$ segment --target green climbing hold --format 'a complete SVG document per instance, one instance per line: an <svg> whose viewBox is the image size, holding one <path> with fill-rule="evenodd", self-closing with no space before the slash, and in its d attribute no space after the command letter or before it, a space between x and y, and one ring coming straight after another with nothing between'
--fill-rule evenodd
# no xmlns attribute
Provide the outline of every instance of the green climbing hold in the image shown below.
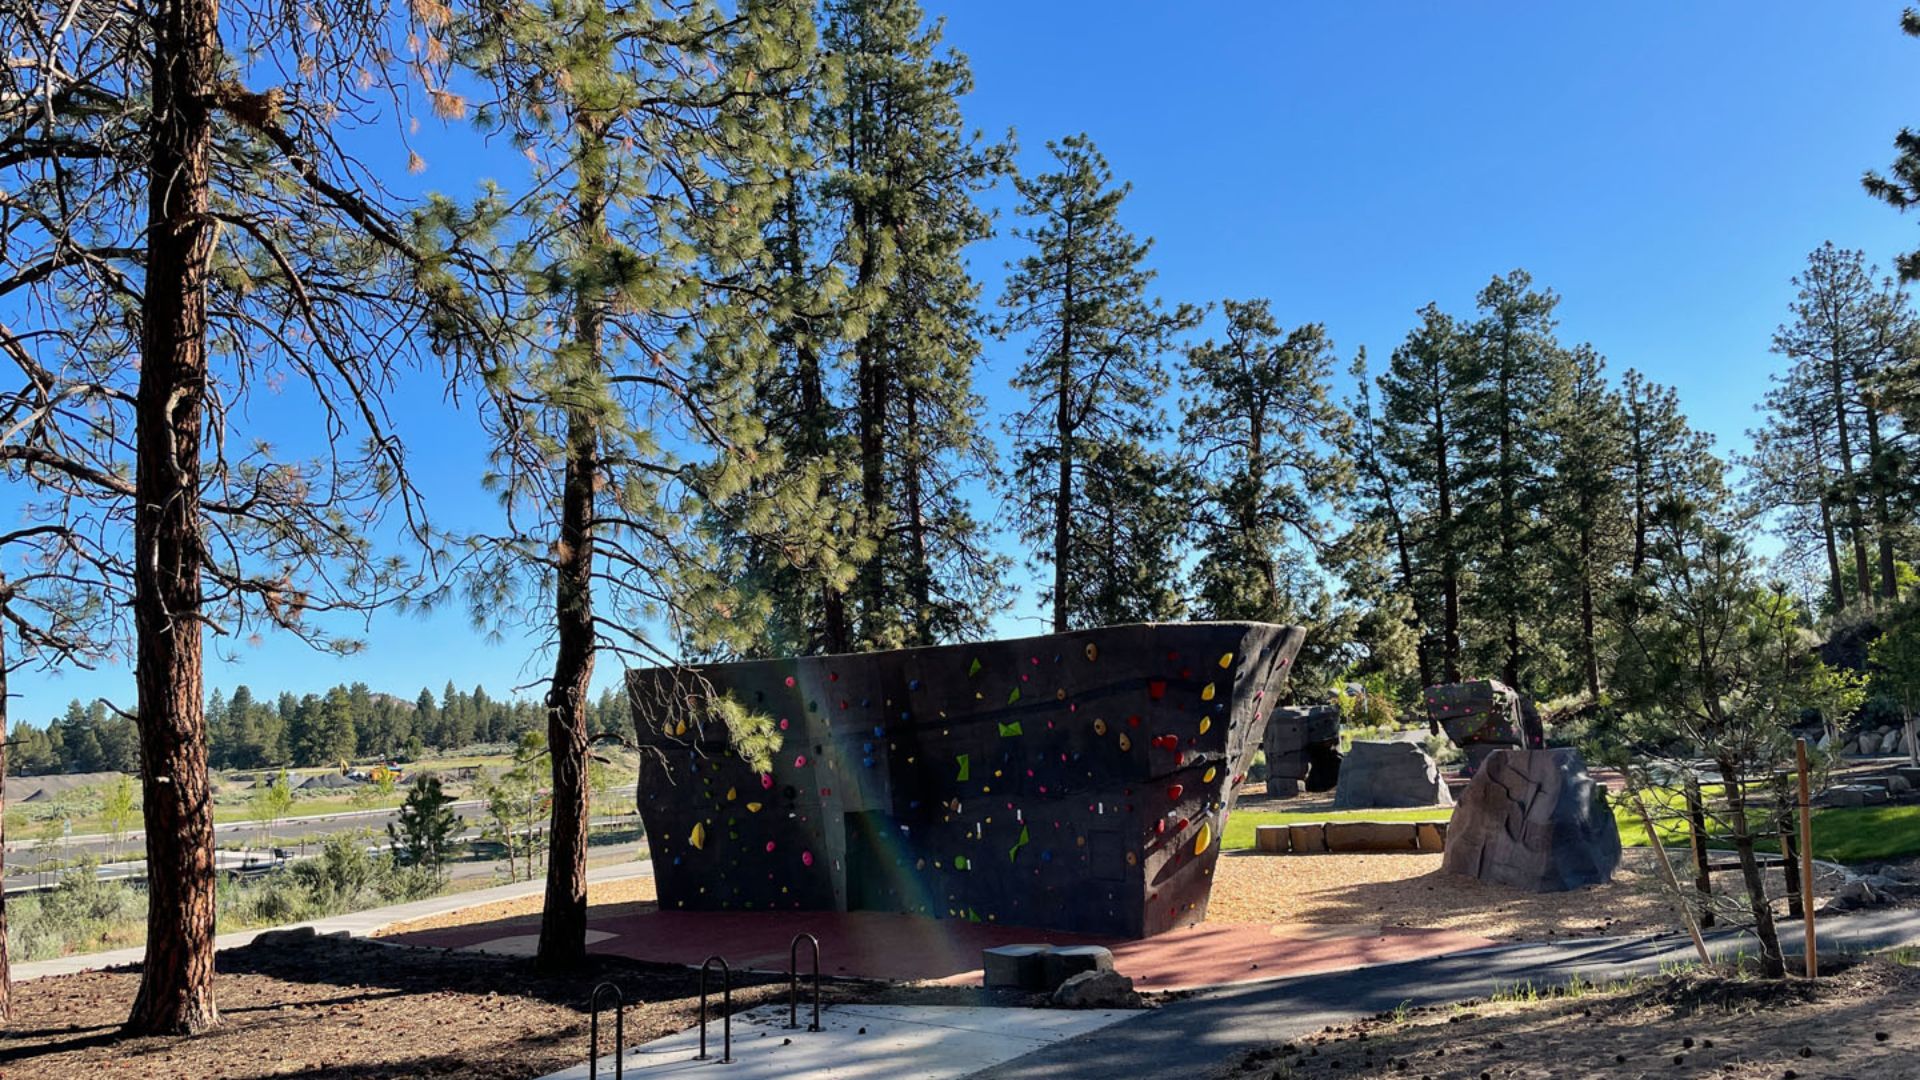
<svg viewBox="0 0 1920 1080"><path fill-rule="evenodd" d="M998 724L999 734L1003 737L1023 735L1023 729L1020 721L1013 721L1015 722Z"/></svg>
<svg viewBox="0 0 1920 1080"><path fill-rule="evenodd" d="M972 661L968 671L969 677L977 674L981 670L983 666L980 660L976 657Z"/></svg>
<svg viewBox="0 0 1920 1080"><path fill-rule="evenodd" d="M958 870L966 870L970 869L970 864L966 856L960 855L955 857L953 861L954 867Z"/></svg>
<svg viewBox="0 0 1920 1080"><path fill-rule="evenodd" d="M960 754L955 756L958 766L958 774L955 781L967 781L970 777L970 754Z"/></svg>
<svg viewBox="0 0 1920 1080"><path fill-rule="evenodd" d="M1016 687L1011 690L1007 700L1007 704L1013 704L1019 701L1021 696L1020 688Z"/></svg>
<svg viewBox="0 0 1920 1080"><path fill-rule="evenodd" d="M1019 850L1030 842L1030 836L1028 828L1023 825L1018 840L1010 850L1009 855L1010 862L1017 860L1017 854Z"/></svg>

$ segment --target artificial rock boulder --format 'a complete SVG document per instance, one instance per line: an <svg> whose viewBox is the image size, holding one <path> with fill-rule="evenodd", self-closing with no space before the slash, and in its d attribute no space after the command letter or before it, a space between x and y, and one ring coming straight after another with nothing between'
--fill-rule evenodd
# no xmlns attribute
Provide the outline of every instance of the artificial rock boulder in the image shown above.
<svg viewBox="0 0 1920 1080"><path fill-rule="evenodd" d="M1455 809L1446 837L1443 869L1529 892L1558 892L1610 881L1621 859L1621 844L1616 823L1577 749L1564 748L1547 750L1499 750L1486 757Z"/></svg>
<svg viewBox="0 0 1920 1080"><path fill-rule="evenodd" d="M1417 744L1395 741L1355 741L1343 759L1334 804L1335 809L1392 808L1409 808L1452 805L1453 801L1439 766Z"/></svg>
<svg viewBox="0 0 1920 1080"><path fill-rule="evenodd" d="M1263 737L1263 748L1267 765L1267 789L1270 796L1285 798L1297 795L1301 790L1322 791L1334 789L1339 773L1341 758L1337 748L1339 739L1339 712L1331 704L1306 707L1281 707L1273 709L1269 715Z"/></svg>

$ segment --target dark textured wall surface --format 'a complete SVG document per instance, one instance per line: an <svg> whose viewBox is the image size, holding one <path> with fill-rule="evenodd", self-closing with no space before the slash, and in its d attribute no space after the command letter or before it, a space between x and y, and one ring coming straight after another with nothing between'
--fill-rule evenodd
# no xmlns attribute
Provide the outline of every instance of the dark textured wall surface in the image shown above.
<svg viewBox="0 0 1920 1080"><path fill-rule="evenodd" d="M1253 622L1127 625L1025 639L858 654L633 671L627 676L642 759L638 792L663 908L883 910L1088 933L1144 937L1203 919L1221 832L1301 641L1301 629ZM768 771L756 771L732 751L725 729L698 706L709 695L724 695L775 722L779 742Z"/></svg>

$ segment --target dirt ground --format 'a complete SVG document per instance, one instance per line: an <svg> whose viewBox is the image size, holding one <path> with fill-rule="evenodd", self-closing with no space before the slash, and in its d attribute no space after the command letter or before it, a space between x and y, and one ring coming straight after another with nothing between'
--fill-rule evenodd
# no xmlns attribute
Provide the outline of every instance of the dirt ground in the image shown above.
<svg viewBox="0 0 1920 1080"><path fill-rule="evenodd" d="M566 979L537 978L525 961L321 938L301 945L247 948L220 953L217 992L223 1019L220 1028L188 1039L131 1039L118 1036L139 981L136 971L115 970L35 980L16 989L14 1021L0 1033L0 1078L7 1080L66 1080L98 1074L132 1078L222 1078L228 1080L292 1076L322 1080L379 1080L421 1077L460 1077L464 1080L523 1080L582 1063L588 1056L587 996L600 981L614 981L629 1003L625 1024L631 1044L683 1030L697 1021L697 975L684 968L602 962L592 971ZM957 988L901 988L868 983L827 983L823 1000L933 1004L1034 1004L1024 996ZM784 999L786 986L742 977L732 997L736 1009Z"/></svg>
<svg viewBox="0 0 1920 1080"><path fill-rule="evenodd" d="M1292 1079L1389 1077L1434 1080L1534 1080L1557 1078L1678 1076L1757 1080L1829 1078L1920 1079L1920 970L1880 957L1810 983L1696 974L1668 975L1630 985L1526 1001L1482 1002L1415 1010L1329 1030L1300 1042L1247 1054L1215 1073L1216 1078Z"/></svg>
<svg viewBox="0 0 1920 1080"><path fill-rule="evenodd" d="M1526 895L1441 872L1439 854L1396 854L1284 857L1229 852L1218 862L1207 922L1297 924L1309 935L1322 930L1388 926L1453 930L1503 941L1533 940L1646 932L1673 928L1669 910L1650 882L1654 871L1650 853L1631 848L1614 883L1566 894ZM388 934L537 916L542 898L534 896L410 922L384 931ZM650 904L656 898L651 878L637 878L591 886L588 900L594 907Z"/></svg>

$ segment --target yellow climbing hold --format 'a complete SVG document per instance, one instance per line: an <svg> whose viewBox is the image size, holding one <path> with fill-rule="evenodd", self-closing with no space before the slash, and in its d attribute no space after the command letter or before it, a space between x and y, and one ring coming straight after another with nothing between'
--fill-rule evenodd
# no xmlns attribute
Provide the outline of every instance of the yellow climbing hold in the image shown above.
<svg viewBox="0 0 1920 1080"><path fill-rule="evenodd" d="M1208 717L1202 717L1198 726L1198 733L1204 735L1210 730L1212 720Z"/></svg>
<svg viewBox="0 0 1920 1080"><path fill-rule="evenodd" d="M1202 783L1208 783L1212 782L1217 774L1217 768L1209 767L1202 776Z"/></svg>
<svg viewBox="0 0 1920 1080"><path fill-rule="evenodd" d="M1085 656L1088 661L1097 661L1098 649L1095 643L1089 642L1085 647Z"/></svg>
<svg viewBox="0 0 1920 1080"><path fill-rule="evenodd" d="M737 801L737 788L731 787L727 790L726 797L727 801Z"/></svg>
<svg viewBox="0 0 1920 1080"><path fill-rule="evenodd" d="M688 840L691 846L698 850L703 850L706 838L706 832L704 823L696 822Z"/></svg>
<svg viewBox="0 0 1920 1080"><path fill-rule="evenodd" d="M1211 822L1204 822L1201 827L1194 841L1193 854L1198 855L1205 853L1211 845L1212 839Z"/></svg>
<svg viewBox="0 0 1920 1080"><path fill-rule="evenodd" d="M1219 661L1219 668L1226 669L1230 667L1234 658L1234 654L1230 652L1223 654Z"/></svg>
<svg viewBox="0 0 1920 1080"><path fill-rule="evenodd" d="M751 813L758 813L762 808L764 804L757 802L750 802L746 804L746 809Z"/></svg>
<svg viewBox="0 0 1920 1080"><path fill-rule="evenodd" d="M1097 736L1104 736L1107 732L1107 725L1104 719L1095 719L1093 726Z"/></svg>
<svg viewBox="0 0 1920 1080"><path fill-rule="evenodd" d="M1131 741L1129 737L1125 732L1121 732L1118 739L1120 748L1123 752L1131 750Z"/></svg>
<svg viewBox="0 0 1920 1080"><path fill-rule="evenodd" d="M1203 701L1212 701L1216 693L1215 684L1209 683L1203 689L1201 695Z"/></svg>
<svg viewBox="0 0 1920 1080"><path fill-rule="evenodd" d="M688 729L688 724L685 720L681 720L671 732L676 736L681 736L685 735Z"/></svg>

